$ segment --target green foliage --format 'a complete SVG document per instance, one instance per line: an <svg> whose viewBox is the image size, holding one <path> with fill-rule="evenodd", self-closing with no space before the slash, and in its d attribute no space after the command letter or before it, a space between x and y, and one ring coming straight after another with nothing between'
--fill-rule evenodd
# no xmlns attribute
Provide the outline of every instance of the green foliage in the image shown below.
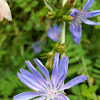
<svg viewBox="0 0 100 100"><path fill-rule="evenodd" d="M5 20L2 22L0 22L0 100L12 100L11 98L18 93L30 90L24 85L24 84L20 82L16 74L19 70L22 67L26 69L27 69L25 62L25 60L29 60L32 62L34 57L41 59L44 64L45 64L46 60L40 58L41 53L46 53L51 51L55 43L51 40L45 36L47 36L46 28L47 29L50 25L49 21L46 21L45 15L46 15L49 10L48 9L44 4L43 0L25 0L27 1L21 0L11 0L13 1L8 1L12 12L13 17L13 21L9 22ZM66 56L70 57L69 58L69 69L67 75L66 82L78 75L80 75L84 74L82 61L82 57L84 57L87 68L88 73L91 78L93 80L92 84L95 84L95 86L88 88L88 82L84 83L84 85L80 85L73 87L68 95L68 97L72 100L92 100L93 96L92 93L95 92L98 96L100 93L100 45L99 47L100 41L100 26L92 26L84 25L84 23L82 27L83 29L82 35L81 44L80 44L76 46L73 40L71 35L68 30L69 25L67 22L66 27L66 47L67 51ZM41 44L41 46L43 49L43 51L37 54L34 54L33 51L32 47L34 44L34 42L39 40L43 37L46 44L45 46ZM48 0L49 2L59 9L61 6L62 0ZM82 8L87 0L76 0L75 5L75 7L79 8L81 7ZM99 9L99 0L95 0L95 2L91 8L90 11L96 10ZM100 21L100 16L93 18L94 21ZM53 42L53 46L52 47L52 42Z"/></svg>
<svg viewBox="0 0 100 100"><path fill-rule="evenodd" d="M94 99L93 94L95 91L96 93L97 87L95 86L91 86L90 88L86 87L88 86L84 84L81 86L82 94L82 95L89 99L93 99L92 100Z"/></svg>
<svg viewBox="0 0 100 100"><path fill-rule="evenodd" d="M69 100L78 100L78 97L74 95L69 95L67 96L71 99Z"/></svg>
<svg viewBox="0 0 100 100"><path fill-rule="evenodd" d="M95 64L94 62L94 66L93 75L98 85L100 86L100 56L98 59L97 57ZM100 92L100 89L99 90Z"/></svg>
<svg viewBox="0 0 100 100"><path fill-rule="evenodd" d="M68 95L68 97L72 100L73 100L74 97L75 99L76 100L94 100L93 93L96 92L97 88L96 86L92 86L89 88L88 89L87 85L83 84L79 87L80 86L75 86L71 88L73 89L71 89L73 94L76 94L74 95Z"/></svg>
<svg viewBox="0 0 100 100"><path fill-rule="evenodd" d="M80 44L76 46L74 42L73 40L72 42L72 38L71 34L67 34L66 37L67 42L66 40L67 43L66 45L68 45L66 47L67 51L66 56L70 57L69 58L69 67L67 77L68 77L76 73L78 73L78 70L80 72L82 66L81 65L81 61L82 55L83 57L86 53L86 52L83 48L81 44ZM67 37L68 37L68 38L67 39ZM73 69L73 70L72 71L72 69Z"/></svg>
<svg viewBox="0 0 100 100"><path fill-rule="evenodd" d="M25 60L30 60L32 61L34 55L32 47L33 46L35 41L39 40L40 38L43 34L46 28L46 24L44 22L44 16L46 13L47 9L44 5L43 1L39 1L35 0L33 1L29 0L23 1L25 0L14 0L9 2L11 9L13 17L13 21L11 22L9 22L5 20L0 24L1 29L0 32L0 99L2 100L2 98L6 100L9 100L5 98L11 98L18 93L19 93L29 89L28 88L20 82L16 74L18 70L19 72L19 68L23 67L24 68L26 67Z"/></svg>

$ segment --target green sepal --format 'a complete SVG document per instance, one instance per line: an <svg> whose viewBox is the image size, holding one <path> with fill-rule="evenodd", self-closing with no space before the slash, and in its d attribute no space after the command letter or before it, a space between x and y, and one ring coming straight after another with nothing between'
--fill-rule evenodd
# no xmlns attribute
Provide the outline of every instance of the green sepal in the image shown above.
<svg viewBox="0 0 100 100"><path fill-rule="evenodd" d="M62 43L64 44L61 44L57 46L55 46L56 53L57 52L58 52L62 54L64 53L64 54L68 51L64 48L66 47L66 43Z"/></svg>
<svg viewBox="0 0 100 100"><path fill-rule="evenodd" d="M68 15L63 15L62 19L65 21L72 21L73 19L74 18Z"/></svg>
<svg viewBox="0 0 100 100"><path fill-rule="evenodd" d="M56 11L57 11L57 8L54 6L49 2L47 1L49 0L44 0L45 5L48 7L51 12Z"/></svg>
<svg viewBox="0 0 100 100"><path fill-rule="evenodd" d="M67 13L71 8L72 7L75 0L68 0L65 4L60 11L58 16L61 16Z"/></svg>

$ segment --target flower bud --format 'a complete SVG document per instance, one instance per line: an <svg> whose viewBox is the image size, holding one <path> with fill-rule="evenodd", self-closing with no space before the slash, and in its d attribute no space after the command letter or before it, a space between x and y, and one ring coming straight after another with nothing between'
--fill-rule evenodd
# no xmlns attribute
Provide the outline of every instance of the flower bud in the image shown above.
<svg viewBox="0 0 100 100"><path fill-rule="evenodd" d="M47 66L45 67L51 70L52 70L53 66L54 55L50 56L52 57L49 57L47 61L45 66Z"/></svg>
<svg viewBox="0 0 100 100"><path fill-rule="evenodd" d="M61 53L62 54L67 52L66 48L65 50L66 44L65 42L64 44L62 44L57 47L56 48L57 52Z"/></svg>
<svg viewBox="0 0 100 100"><path fill-rule="evenodd" d="M60 11L58 16L61 16L67 13L73 5L73 4L75 0L68 0L65 4L64 6Z"/></svg>
<svg viewBox="0 0 100 100"><path fill-rule="evenodd" d="M63 18L64 21L72 21L73 19L73 17L64 15Z"/></svg>

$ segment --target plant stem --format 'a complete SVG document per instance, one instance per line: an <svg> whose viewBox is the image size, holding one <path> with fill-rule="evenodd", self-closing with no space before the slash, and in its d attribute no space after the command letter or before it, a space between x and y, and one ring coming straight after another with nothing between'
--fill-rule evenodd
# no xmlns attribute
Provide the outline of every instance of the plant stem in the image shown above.
<svg viewBox="0 0 100 100"><path fill-rule="evenodd" d="M86 58L82 57L82 62L84 71L87 77L87 80L90 88L92 86L89 74L88 73L85 61L85 59ZM94 100L97 100L95 92L94 94L93 92Z"/></svg>
<svg viewBox="0 0 100 100"><path fill-rule="evenodd" d="M60 44L66 43L65 42L65 22L64 22L62 23L61 24L61 37L60 40L61 38ZM64 6L64 4L68 1L66 0L62 0L62 6ZM61 54L61 59L64 55L65 54ZM64 81L63 84L61 85L64 85ZM64 92L63 90L62 92Z"/></svg>
<svg viewBox="0 0 100 100"><path fill-rule="evenodd" d="M61 39L60 43L62 44L65 43L65 23L64 21L61 25ZM68 0L63 0L62 2L62 6L64 6L64 5L67 1ZM65 54L61 54L61 59L64 55Z"/></svg>
<svg viewBox="0 0 100 100"><path fill-rule="evenodd" d="M65 43L65 23L64 21L61 25L61 44Z"/></svg>
<svg viewBox="0 0 100 100"><path fill-rule="evenodd" d="M61 25L61 39L60 43L62 44L65 43L65 23L64 21ZM61 59L64 55L65 54L61 54Z"/></svg>

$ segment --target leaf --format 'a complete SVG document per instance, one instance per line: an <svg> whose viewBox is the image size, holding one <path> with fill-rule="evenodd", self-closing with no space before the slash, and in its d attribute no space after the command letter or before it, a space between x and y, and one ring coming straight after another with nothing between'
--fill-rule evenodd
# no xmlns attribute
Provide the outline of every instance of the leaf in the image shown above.
<svg viewBox="0 0 100 100"><path fill-rule="evenodd" d="M81 95L81 91L79 86L76 86L72 87L72 93L73 93L80 96Z"/></svg>
<svg viewBox="0 0 100 100"><path fill-rule="evenodd" d="M44 1L45 5L49 8L50 11L53 11L53 9L49 3L45 0Z"/></svg>
<svg viewBox="0 0 100 100"><path fill-rule="evenodd" d="M27 3L25 2L23 2L18 5L22 8L25 8L27 5Z"/></svg>
<svg viewBox="0 0 100 100"><path fill-rule="evenodd" d="M78 100L78 96L72 95L68 95L69 99L72 100Z"/></svg>
<svg viewBox="0 0 100 100"><path fill-rule="evenodd" d="M93 76L97 84L100 84L100 58L99 56L96 60L96 63L95 61L94 65L95 66L93 72Z"/></svg>
<svg viewBox="0 0 100 100"><path fill-rule="evenodd" d="M88 85L82 84L81 89L82 91L82 95L88 98L89 99L93 99L94 98L93 93L96 92L97 88L97 86L92 86L89 88L86 86Z"/></svg>
<svg viewBox="0 0 100 100"><path fill-rule="evenodd" d="M86 96L88 92L88 88L87 85L83 84L81 85L82 95L85 96Z"/></svg>
<svg viewBox="0 0 100 100"><path fill-rule="evenodd" d="M34 1L29 5L32 7L36 7L37 6L39 2L38 1Z"/></svg>
<svg viewBox="0 0 100 100"><path fill-rule="evenodd" d="M93 94L88 93L87 95L86 95L88 99L92 99L93 100L94 98Z"/></svg>
<svg viewBox="0 0 100 100"><path fill-rule="evenodd" d="M91 86L89 89L90 94L91 93L96 92L97 88L97 86Z"/></svg>
<svg viewBox="0 0 100 100"><path fill-rule="evenodd" d="M49 0L44 0L45 5L48 7L51 12L58 10L52 5L52 4L47 1Z"/></svg>
<svg viewBox="0 0 100 100"><path fill-rule="evenodd" d="M76 64L78 65L73 65L69 67L68 71L67 76L68 77L76 73L77 73L78 69L79 71L80 65L81 64Z"/></svg>
<svg viewBox="0 0 100 100"><path fill-rule="evenodd" d="M82 97L78 97L80 98L77 100L86 100Z"/></svg>
<svg viewBox="0 0 100 100"><path fill-rule="evenodd" d="M27 13L31 11L31 7L30 6L24 9L25 14L26 13Z"/></svg>

